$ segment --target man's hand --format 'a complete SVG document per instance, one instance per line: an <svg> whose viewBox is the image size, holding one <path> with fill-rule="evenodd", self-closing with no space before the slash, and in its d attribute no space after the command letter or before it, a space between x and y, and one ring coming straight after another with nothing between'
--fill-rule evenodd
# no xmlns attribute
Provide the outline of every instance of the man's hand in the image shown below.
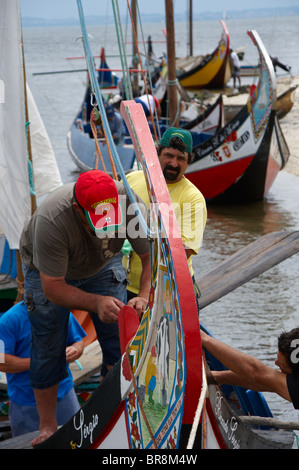
<svg viewBox="0 0 299 470"><path fill-rule="evenodd" d="M124 303L117 299L113 297L109 296L97 296L97 313L101 321L105 323L116 323L118 319L118 314L120 310L124 305Z"/></svg>
<svg viewBox="0 0 299 470"><path fill-rule="evenodd" d="M144 312L147 304L147 300L145 298L136 296L138 297L136 297L132 298L128 303L128 305L132 307L136 310L139 317L141 319Z"/></svg>

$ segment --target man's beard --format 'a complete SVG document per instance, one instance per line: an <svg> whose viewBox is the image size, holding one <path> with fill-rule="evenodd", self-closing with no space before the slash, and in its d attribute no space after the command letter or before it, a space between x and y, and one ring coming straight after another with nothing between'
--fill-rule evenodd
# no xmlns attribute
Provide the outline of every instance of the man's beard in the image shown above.
<svg viewBox="0 0 299 470"><path fill-rule="evenodd" d="M163 169L163 174L166 180L171 181L176 181L180 172L180 168L174 168L171 166L165 166L164 171ZM172 171L169 171L170 170Z"/></svg>

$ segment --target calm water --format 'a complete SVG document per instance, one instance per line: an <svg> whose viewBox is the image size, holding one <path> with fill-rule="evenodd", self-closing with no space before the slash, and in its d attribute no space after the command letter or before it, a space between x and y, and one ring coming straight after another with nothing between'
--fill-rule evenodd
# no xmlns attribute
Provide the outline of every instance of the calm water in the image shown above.
<svg viewBox="0 0 299 470"><path fill-rule="evenodd" d="M230 344L258 357L273 366L276 355L276 339L280 332L298 326L299 302L299 256L294 256L201 311L201 321L217 336ZM84 96L86 77L86 72L39 75L33 77L33 73L80 69L85 67L85 60L67 60L68 57L83 56L80 27L63 28L46 28L24 29L24 38L27 78L53 145L64 184L77 178L78 171L67 150L66 135ZM282 230L299 230L299 179L282 171L265 201L244 206L208 207L208 220L203 246L194 263L196 273L204 272L229 255L267 233ZM286 18L227 20L226 23L230 33L232 48L245 47L245 64L253 64L257 61L255 49L246 33L247 29L257 29L270 54L279 58L281 62L291 65L293 74L299 75L299 17ZM119 58L109 56L118 55L114 26L87 28L92 37L91 46L93 54L98 55L101 47L105 47L110 67L120 68ZM219 21L199 22L194 25L194 53L207 53L214 49L222 32ZM292 405L268 393L267 399L274 414L285 419L295 420L299 418ZM158 58L166 49L163 33L164 24L143 25L143 32L145 39L150 33L153 41L162 41L154 44L154 52ZM185 23L179 23L176 28L176 50L178 57L187 53L186 42L187 32ZM128 35L127 41L132 41Z"/></svg>

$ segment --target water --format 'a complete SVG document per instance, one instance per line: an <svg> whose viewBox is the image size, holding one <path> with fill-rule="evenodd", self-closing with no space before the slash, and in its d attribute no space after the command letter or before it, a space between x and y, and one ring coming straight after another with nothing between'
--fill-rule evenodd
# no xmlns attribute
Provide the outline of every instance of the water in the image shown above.
<svg viewBox="0 0 299 470"><path fill-rule="evenodd" d="M201 320L217 337L273 366L276 355L276 339L280 332L298 326L299 284L299 257L295 255L201 311ZM33 73L80 69L85 67L85 60L67 60L68 57L83 56L80 27L30 28L23 30L27 78L51 140L64 183L75 180L79 172L68 152L66 140L67 133L80 106L85 92L86 76L85 72L33 76ZM212 206L208 208L208 221L200 254L193 260L196 274L206 271L221 260L265 234L286 229L291 231L299 229L299 191L298 178L283 171L279 175L265 201L243 206ZM299 75L299 51L297 46L299 41L299 17L226 20L233 48L245 47L245 64L255 64L257 56L254 47L246 33L247 29L257 29L270 55L278 57L281 62L292 66L293 75ZM105 47L110 67L120 68L119 58L110 56L119 54L113 25L88 28L93 55L98 55L101 47ZM211 52L218 42L221 32L221 27L218 21L195 22L194 29L194 54ZM291 420L298 420L298 414L289 403L273 394L265 394L275 416ZM167 50L162 31L164 24L144 24L143 31L145 39L150 33L153 41L162 41L153 45L157 57ZM185 23L177 23L176 28L176 56L183 56L187 53L186 40L188 32ZM127 41L132 40L124 28L124 35Z"/></svg>

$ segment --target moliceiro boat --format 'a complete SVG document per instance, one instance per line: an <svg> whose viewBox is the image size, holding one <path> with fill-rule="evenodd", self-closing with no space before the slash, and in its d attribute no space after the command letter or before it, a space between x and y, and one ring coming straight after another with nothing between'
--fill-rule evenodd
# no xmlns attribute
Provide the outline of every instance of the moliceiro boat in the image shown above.
<svg viewBox="0 0 299 470"><path fill-rule="evenodd" d="M151 133L141 105L132 101L122 103L122 114L130 131L136 154L146 176L152 205L151 216L153 220L150 226L155 228L155 233L151 233L151 287L147 307L140 323L135 311L129 307L124 307L119 316L119 326L123 356L99 386L90 399L72 419L39 447L44 448L96 448L149 449L185 447L185 443L191 429L200 397L205 398L202 390L203 368L198 315L193 285L183 245L166 184L162 174ZM172 213L173 224L167 224Z"/></svg>
<svg viewBox="0 0 299 470"><path fill-rule="evenodd" d="M223 89L225 85L231 77L231 69L229 57L229 33L224 21L220 20L223 30L220 40L215 50L210 54L204 57L202 56L182 58L176 60L177 77L182 87L189 91L194 91L202 89Z"/></svg>
<svg viewBox="0 0 299 470"><path fill-rule="evenodd" d="M139 162L146 176L152 207L151 215L155 232L151 234L151 288L145 313L140 322L135 311L126 305L119 314L119 323L122 357L75 416L38 448L53 449L132 449L136 450L179 449L223 449L292 448L293 436L291 431L261 428L243 422L241 417L251 415L267 417L272 416L262 394L255 392L248 392L238 387L228 390L207 384L206 367L214 368L221 367L214 358L208 355L203 359L200 336L200 327L192 282L179 232L175 220L171 230L167 221L170 215L163 212L167 204L172 212L169 196L161 170L150 131L141 106L131 101L122 102L122 112L131 135Z"/></svg>
<svg viewBox="0 0 299 470"><path fill-rule="evenodd" d="M266 196L278 173L285 165L289 157L289 151L276 115L276 80L272 62L257 32L249 31L248 33L259 53L259 72L257 84L251 86L248 102L232 120L213 136L193 148L196 157L188 169L186 175L200 190L208 201L223 202L244 202L260 200Z"/></svg>

